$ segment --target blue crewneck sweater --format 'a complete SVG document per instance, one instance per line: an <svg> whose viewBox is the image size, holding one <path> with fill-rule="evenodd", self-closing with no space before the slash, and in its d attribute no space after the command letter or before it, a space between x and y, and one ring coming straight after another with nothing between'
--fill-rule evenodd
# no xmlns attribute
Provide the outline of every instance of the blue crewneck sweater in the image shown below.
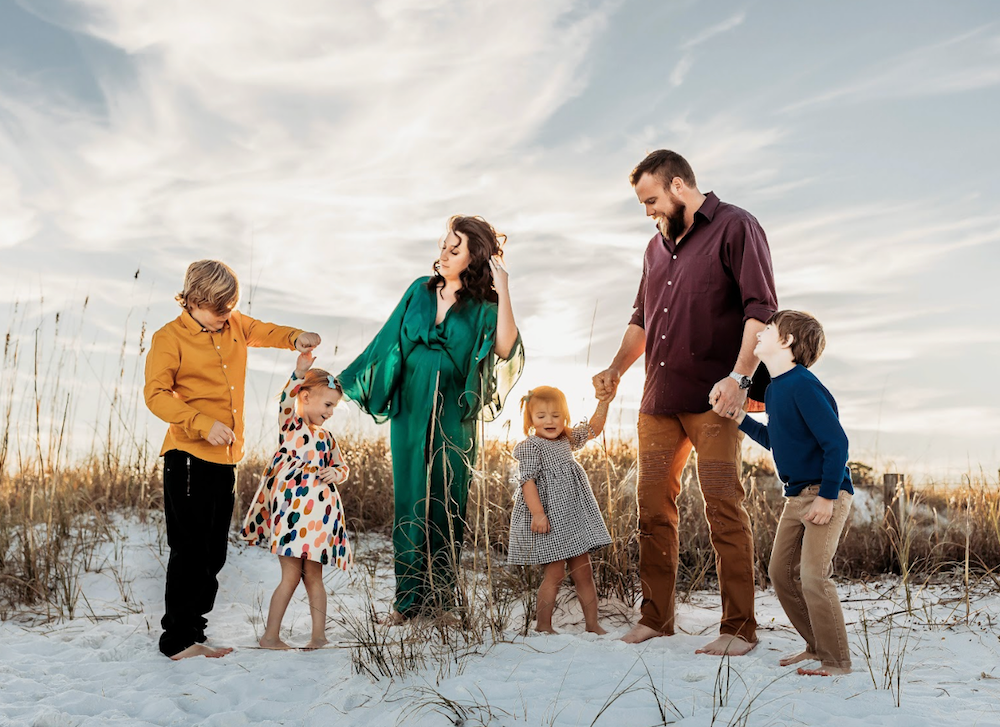
<svg viewBox="0 0 1000 727"><path fill-rule="evenodd" d="M848 460L848 439L839 421L837 405L833 397L812 372L799 364L792 369L774 378L765 392L765 404L768 417L767 426L746 415L739 428L764 447L771 450L787 497L798 495L806 486L820 484L819 496L836 501L840 491L853 492Z"/></svg>

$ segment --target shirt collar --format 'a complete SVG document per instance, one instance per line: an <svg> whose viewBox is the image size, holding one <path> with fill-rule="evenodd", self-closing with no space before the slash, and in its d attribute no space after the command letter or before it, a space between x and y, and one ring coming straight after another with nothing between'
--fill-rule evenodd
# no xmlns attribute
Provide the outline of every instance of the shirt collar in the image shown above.
<svg viewBox="0 0 1000 727"><path fill-rule="evenodd" d="M714 215L718 208L720 201L718 197L711 191L706 194L703 204L695 213L695 215L700 215L705 218L707 222L712 222Z"/></svg>
<svg viewBox="0 0 1000 727"><path fill-rule="evenodd" d="M719 198L711 191L705 194L705 199L700 207L694 214L695 219L692 227L692 231L697 225L699 215L707 223L711 223L720 204ZM657 226L657 236L661 243L666 246L673 252L676 244L664 237ZM681 244L688 240L686 235Z"/></svg>
<svg viewBox="0 0 1000 727"><path fill-rule="evenodd" d="M189 334L193 336L203 332L211 333L194 319L188 310L185 309L182 313L179 318L181 325ZM226 321L221 330L225 330L229 325L229 321Z"/></svg>

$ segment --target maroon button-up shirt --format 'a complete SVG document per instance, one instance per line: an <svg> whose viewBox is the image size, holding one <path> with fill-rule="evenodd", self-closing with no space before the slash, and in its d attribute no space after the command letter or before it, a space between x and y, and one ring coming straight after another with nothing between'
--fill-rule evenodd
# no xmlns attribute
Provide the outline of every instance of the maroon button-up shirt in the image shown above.
<svg viewBox="0 0 1000 727"><path fill-rule="evenodd" d="M686 234L678 245L657 233L648 243L634 313L630 322L645 329L645 383L640 412L650 414L700 413L709 410L708 396L714 384L732 372L741 347L744 324L750 317L764 322L778 309L771 260L765 233L755 218L743 209L722 202L710 191Z"/></svg>

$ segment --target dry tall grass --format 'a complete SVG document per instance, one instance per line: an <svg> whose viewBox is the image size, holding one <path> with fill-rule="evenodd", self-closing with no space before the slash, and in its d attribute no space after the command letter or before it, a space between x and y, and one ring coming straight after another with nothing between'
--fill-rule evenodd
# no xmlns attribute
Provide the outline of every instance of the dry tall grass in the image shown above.
<svg viewBox="0 0 1000 727"><path fill-rule="evenodd" d="M139 516L161 507L160 462L153 447L135 433L141 407L141 359L145 338L144 323L133 342L122 341L118 368L102 386L106 408L96 420L89 454L68 462L64 445L68 424L75 415L72 375L79 363L78 345L61 339L59 318L26 334L13 327L24 326L24 314L15 305L12 329L7 331L0 374L0 594L0 618L7 618L16 607L28 606L49 617L73 615L78 600L78 576L90 563L96 544L111 537L110 512ZM865 578L896 572L909 578L952 577L965 582L987 580L1000 584L1000 482L978 473L962 483L908 490L898 508L903 518L888 529L881 517L850 524L836 558L835 571L845 578ZM512 440L486 440L469 500L466 554L475 571L488 575L488 617L494 629L504 621L511 595L521 599L530 613L539 569L503 567L512 499ZM633 606L640 597L636 532L636 452L632 442L602 440L579 453L614 542L593 557L599 595ZM393 510L390 453L385 439L339 438L353 475L341 490L350 527L356 531L390 533ZM693 590L714 585L715 562L693 462L685 470L679 504L681 540L678 593L682 599ZM754 527L758 584L766 584L767 561L783 498L766 464L750 462L744 466L748 510ZM270 451L250 456L240 467L234 525L241 520ZM128 348L140 353L129 368Z"/></svg>

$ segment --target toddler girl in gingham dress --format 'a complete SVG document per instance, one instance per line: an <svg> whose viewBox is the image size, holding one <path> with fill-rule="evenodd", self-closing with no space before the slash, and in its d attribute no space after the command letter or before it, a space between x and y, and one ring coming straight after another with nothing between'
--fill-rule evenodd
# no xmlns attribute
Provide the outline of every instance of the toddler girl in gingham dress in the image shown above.
<svg viewBox="0 0 1000 727"><path fill-rule="evenodd" d="M530 436L515 447L513 454L519 465L518 478L520 485L515 495L510 527L508 563L514 565L544 565L544 576L537 595L536 631L556 634L551 621L557 593L568 566L583 610L587 631L599 634L607 633L599 624L596 592L589 552L610 544L611 540L585 472L571 454L602 432L606 420L609 402L601 401L590 421L571 428L566 396L558 389L546 386L533 389L522 399L525 434Z"/></svg>

